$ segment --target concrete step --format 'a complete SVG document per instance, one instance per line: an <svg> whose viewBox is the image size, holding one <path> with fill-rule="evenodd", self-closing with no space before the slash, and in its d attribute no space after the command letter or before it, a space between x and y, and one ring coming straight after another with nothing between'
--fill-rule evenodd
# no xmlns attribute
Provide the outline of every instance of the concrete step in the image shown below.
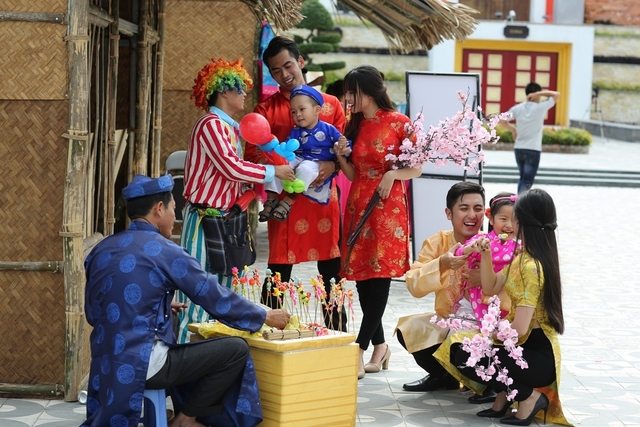
<svg viewBox="0 0 640 427"><path fill-rule="evenodd" d="M640 188L640 172L631 171L566 169L540 168L536 176L535 182L539 184L565 185L586 186L602 186L621 187ZM485 182L504 183L517 183L519 176L517 168L509 166L488 166L483 169L483 178Z"/></svg>

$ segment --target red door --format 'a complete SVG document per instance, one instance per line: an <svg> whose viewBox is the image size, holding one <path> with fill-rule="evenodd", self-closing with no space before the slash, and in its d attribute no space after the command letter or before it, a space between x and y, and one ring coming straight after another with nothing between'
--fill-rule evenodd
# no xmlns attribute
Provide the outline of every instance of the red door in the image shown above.
<svg viewBox="0 0 640 427"><path fill-rule="evenodd" d="M486 114L491 114L506 111L514 105L526 100L525 87L529 82L537 82L546 90L557 90L557 53L514 51L504 51L469 49L463 49L463 55L462 72L479 73L481 77L481 105ZM548 111L544 124L555 124L555 107Z"/></svg>

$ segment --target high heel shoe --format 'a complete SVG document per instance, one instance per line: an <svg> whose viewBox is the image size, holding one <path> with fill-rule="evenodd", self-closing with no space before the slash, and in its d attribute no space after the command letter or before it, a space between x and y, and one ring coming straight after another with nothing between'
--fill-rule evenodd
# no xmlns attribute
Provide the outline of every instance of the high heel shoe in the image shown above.
<svg viewBox="0 0 640 427"><path fill-rule="evenodd" d="M380 361L381 362L376 363L370 362L365 365L364 369L366 373L376 373L383 369L386 370L388 369L389 360L391 353L390 348L387 343L387 346L385 354Z"/></svg>
<svg viewBox="0 0 640 427"><path fill-rule="evenodd" d="M358 370L358 380L359 380L365 377L365 371L363 370Z"/></svg>
<svg viewBox="0 0 640 427"><path fill-rule="evenodd" d="M491 408L485 410L479 411L479 412L475 414L480 417L497 418L504 417L507 411L511 408L511 405L508 401L501 410L495 410Z"/></svg>
<svg viewBox="0 0 640 427"><path fill-rule="evenodd" d="M549 400L545 394L541 394L536 402L532 411L527 418L521 419L516 417L515 415L510 417L501 419L500 422L503 424L521 426L529 426L532 422L534 417L540 410L544 410L544 419L543 423L546 424L546 418L549 405Z"/></svg>

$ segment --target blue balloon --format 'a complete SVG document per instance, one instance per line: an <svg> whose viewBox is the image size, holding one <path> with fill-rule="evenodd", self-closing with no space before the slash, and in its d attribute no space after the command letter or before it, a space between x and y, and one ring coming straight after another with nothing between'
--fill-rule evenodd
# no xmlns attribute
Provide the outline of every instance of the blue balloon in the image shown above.
<svg viewBox="0 0 640 427"><path fill-rule="evenodd" d="M296 139L291 139L286 142L280 143L274 150L275 152L284 158L288 161L292 161L296 158L294 151L299 147L299 143Z"/></svg>
<svg viewBox="0 0 640 427"><path fill-rule="evenodd" d="M300 146L299 140L291 138L293 139L289 139L286 143L286 148L292 152L295 152Z"/></svg>
<svg viewBox="0 0 640 427"><path fill-rule="evenodd" d="M272 140L267 143L258 146L262 151L269 152L273 151L279 144L279 142L276 137L272 139Z"/></svg>

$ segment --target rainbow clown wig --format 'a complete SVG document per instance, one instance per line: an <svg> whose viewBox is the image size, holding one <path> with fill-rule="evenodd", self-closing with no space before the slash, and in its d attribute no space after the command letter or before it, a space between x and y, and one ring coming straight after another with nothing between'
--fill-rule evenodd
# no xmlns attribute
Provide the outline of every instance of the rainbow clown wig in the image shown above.
<svg viewBox="0 0 640 427"><path fill-rule="evenodd" d="M191 97L194 100L196 107L209 111L208 98L215 92L221 93L225 90L236 90L245 92L253 87L253 82L246 70L242 65L242 57L232 63L221 58L217 60L213 59L203 67L194 81L195 83Z"/></svg>

